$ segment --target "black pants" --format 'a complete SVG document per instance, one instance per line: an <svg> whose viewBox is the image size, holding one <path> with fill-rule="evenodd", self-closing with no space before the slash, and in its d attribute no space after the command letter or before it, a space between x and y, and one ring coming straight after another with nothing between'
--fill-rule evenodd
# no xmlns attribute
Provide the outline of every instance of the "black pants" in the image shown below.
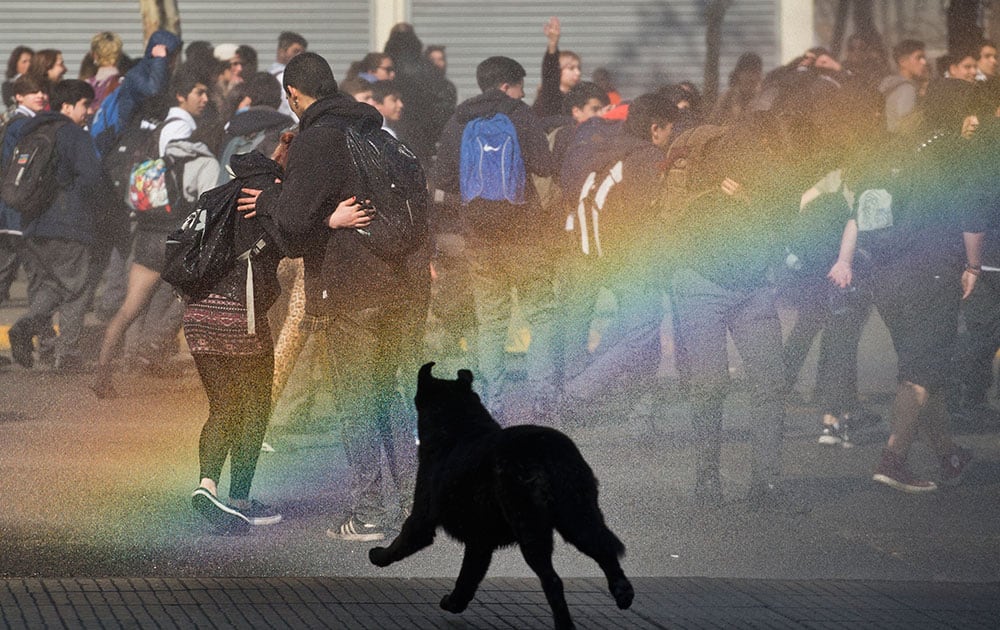
<svg viewBox="0 0 1000 630"><path fill-rule="evenodd" d="M959 337L955 366L959 389L958 396L960 405L976 405L985 403L988 391L992 385L992 360L1000 344L1000 278L998 272L986 272L979 278L971 295L963 301L962 306L966 332Z"/></svg>
<svg viewBox="0 0 1000 630"><path fill-rule="evenodd" d="M230 498L240 500L248 498L260 451L270 415L274 358L272 352L257 355L238 356L199 354L193 356L209 401L209 417L202 430L199 445L199 455L201 478L210 478L218 483L222 468L227 456L231 458Z"/></svg>

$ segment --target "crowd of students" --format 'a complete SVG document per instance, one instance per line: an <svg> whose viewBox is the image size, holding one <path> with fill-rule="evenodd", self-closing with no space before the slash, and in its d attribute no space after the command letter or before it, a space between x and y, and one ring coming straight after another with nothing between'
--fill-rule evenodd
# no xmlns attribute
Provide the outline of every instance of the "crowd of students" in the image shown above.
<svg viewBox="0 0 1000 630"><path fill-rule="evenodd" d="M95 394L116 397L112 380L125 331L143 314L141 365L159 371L182 324L209 398L210 416L201 435L201 481L191 500L210 520L229 530L278 522L278 511L248 496L268 417L307 334L324 333L335 407L320 412L338 418L351 470L351 504L329 535L342 540L376 541L407 512L414 463L414 421L401 399L421 360L435 359L423 342L429 317L446 333L437 351L475 361L477 391L501 421L514 421L514 408L529 406L533 422L560 423L608 395L634 404L666 385L657 379L666 302L682 386L691 404L696 444L695 498L708 508L723 503L720 463L724 401L729 388L727 335L746 365L751 433L750 505L794 510L781 477L785 401L814 337L822 331L817 387L818 444L847 447L871 416L857 398L857 354L861 330L873 304L889 329L899 360L899 385L890 420L892 431L872 479L907 493L933 491L939 484L911 473L906 456L919 434L941 459L939 482L957 483L972 457L951 438L950 421L996 423L986 399L999 326L993 264L1000 267L994 183L1000 92L995 44L989 42L944 56L933 79L921 43L907 39L894 47L895 74L879 38L852 36L843 62L819 47L768 73L755 53L742 55L719 102L706 104L689 81L623 100L601 71L602 83L584 81L580 56L560 48L561 25L555 17L545 24L541 82L532 105L525 103L525 69L515 60L499 55L480 62L475 76L482 93L458 104L442 46L424 46L408 23L395 26L383 51L367 54L337 84L328 64L296 33L281 33L270 71L258 73L256 51L234 44L182 43L169 32L154 33L141 60L130 62L113 33L97 34L78 79L66 79L60 52L19 47L11 53L3 95L12 105L4 119L3 163L6 167L18 142L50 118L68 119L56 138L58 195L41 217L23 223L17 210L0 203L0 297L6 298L20 263L29 276L29 310L9 331L13 360L29 369L37 358L64 371L91 367L78 348L84 313L91 307L110 315L95 369ZM379 126L408 146L424 166L433 200L428 241L395 261L373 254L358 237L377 211L364 205L344 131ZM268 238L278 245L211 292L180 303L161 280L166 236L180 225L200 195L235 176L243 186L237 208L250 220L243 239ZM144 125L173 176L176 212L151 218L124 206L106 157ZM469 192L463 152L469 125L502 114L508 119L523 181L497 197ZM504 349L515 308L530 329L524 389L511 388L512 358ZM277 300L279 263L298 277L284 324L250 323ZM591 327L599 291L613 294L617 312L594 346ZM781 291L795 296L799 319L784 343L776 306ZM383 496L382 451L402 501L395 511ZM218 498L219 475L227 455L234 465L228 503ZM248 268L267 291L243 292ZM233 158L255 150L276 162Z"/></svg>

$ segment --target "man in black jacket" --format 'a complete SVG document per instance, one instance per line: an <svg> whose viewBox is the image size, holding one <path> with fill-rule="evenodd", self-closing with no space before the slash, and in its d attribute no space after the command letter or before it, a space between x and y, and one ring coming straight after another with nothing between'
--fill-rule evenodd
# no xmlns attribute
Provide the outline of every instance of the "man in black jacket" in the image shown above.
<svg viewBox="0 0 1000 630"><path fill-rule="evenodd" d="M507 369L505 347L512 306L512 290L516 289L521 311L530 328L531 336L526 365L536 420L545 421L552 412L555 395L555 372L551 339L555 306L552 256L553 242L561 236L561 219L558 212L545 216L531 179L526 176L524 203L473 198L457 210L466 246L472 280L478 331L479 366L485 381L483 395L487 406L503 420L504 407L500 394ZM460 104L442 132L434 180L444 199L457 196L461 188L460 171L463 132L470 121L502 113L509 118L515 131L526 173L546 177L553 171L547 138L530 107L522 101L525 70L517 61L506 57L490 57L477 66L477 81L483 93Z"/></svg>
<svg viewBox="0 0 1000 630"><path fill-rule="evenodd" d="M240 210L268 215L303 257L305 271L306 317L304 324L312 329L325 327L331 340L332 385L336 388L336 410L351 471L351 506L343 521L326 533L332 538L356 541L383 540L388 519L382 493L381 450L384 445L392 466L395 447L413 449L413 439L392 443L389 414L396 392L397 370L408 362L420 337L429 297L429 274L425 250L401 260L385 260L373 254L363 242L364 236L354 229L329 229L339 202L361 195L361 185L347 148L345 132L348 127L380 128L381 117L375 109L339 92L332 72L326 60L313 53L304 53L289 61L282 81L292 109L301 121L298 135L291 144L283 183L263 191L244 190L248 196L240 200Z"/></svg>

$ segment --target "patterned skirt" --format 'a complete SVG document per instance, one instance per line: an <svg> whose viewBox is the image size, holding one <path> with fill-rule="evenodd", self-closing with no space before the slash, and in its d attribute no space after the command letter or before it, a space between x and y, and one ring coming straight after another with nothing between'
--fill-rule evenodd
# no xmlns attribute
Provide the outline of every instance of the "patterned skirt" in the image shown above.
<svg viewBox="0 0 1000 630"><path fill-rule="evenodd" d="M186 341L192 354L210 354L236 356L245 356L271 352L273 348L271 334L267 322L266 311L256 318L256 329L254 334L248 334L247 310L244 305L229 298L211 293L208 297L187 304L184 315L183 326Z"/></svg>

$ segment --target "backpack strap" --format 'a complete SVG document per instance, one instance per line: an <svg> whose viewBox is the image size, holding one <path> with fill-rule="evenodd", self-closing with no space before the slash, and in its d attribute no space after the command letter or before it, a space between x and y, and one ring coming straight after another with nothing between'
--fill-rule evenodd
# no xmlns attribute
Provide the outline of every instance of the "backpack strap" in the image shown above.
<svg viewBox="0 0 1000 630"><path fill-rule="evenodd" d="M265 249L267 243L265 237L261 237L252 247L241 254L236 258L239 260L245 260L247 264L246 283L245 287L246 295L247 327L247 332L250 336L256 334L256 330L254 282L252 259Z"/></svg>

